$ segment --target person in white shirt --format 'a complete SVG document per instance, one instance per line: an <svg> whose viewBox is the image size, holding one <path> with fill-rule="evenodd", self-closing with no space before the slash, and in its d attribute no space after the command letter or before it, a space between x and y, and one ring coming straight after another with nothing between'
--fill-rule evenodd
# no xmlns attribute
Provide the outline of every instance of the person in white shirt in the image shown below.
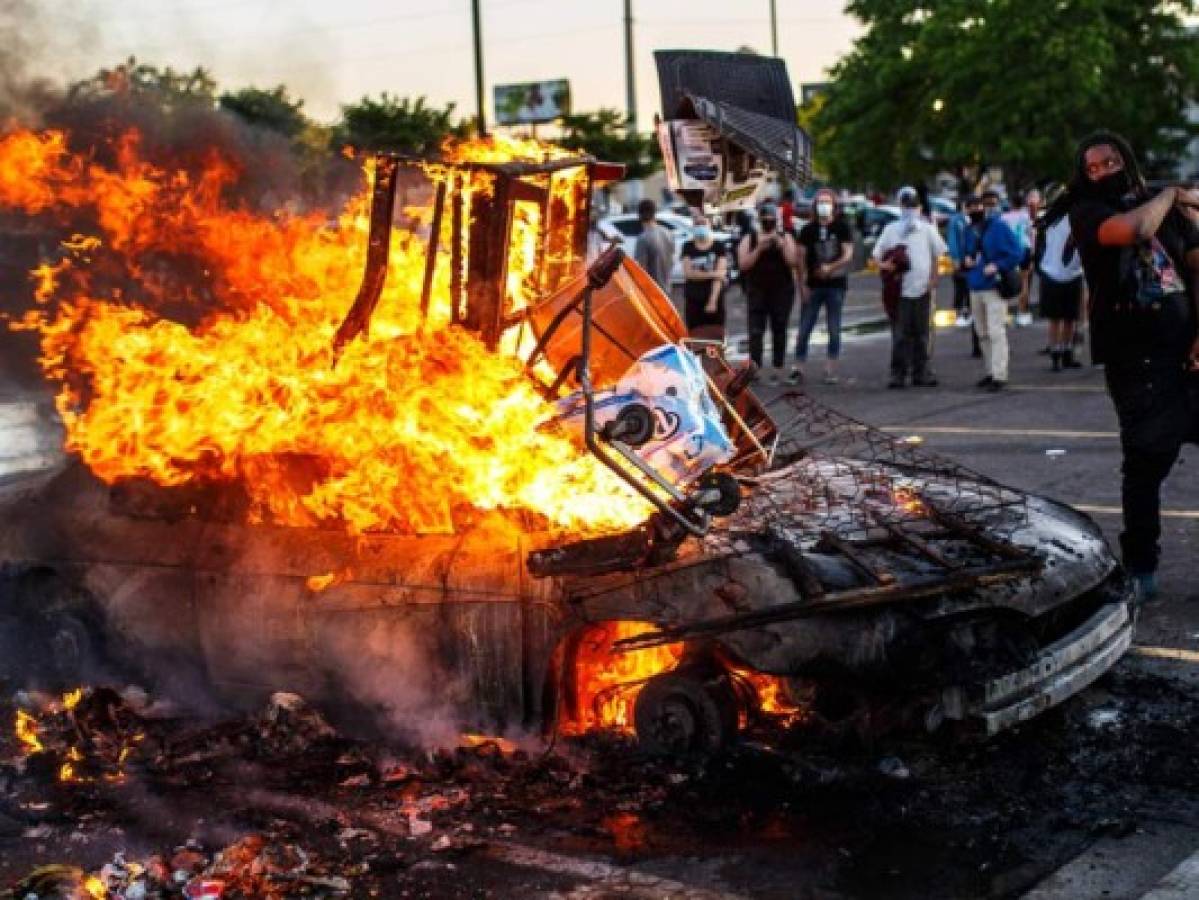
<svg viewBox="0 0 1199 900"><path fill-rule="evenodd" d="M930 336L939 257L947 252L947 247L934 225L921 215L919 196L914 188L906 186L899 191L898 198L901 209L901 217L884 228L873 250L873 257L883 272L894 272L895 264L888 256L901 244L905 249L909 268L903 273L898 306L892 325L891 388L904 388L910 371L913 386L936 386L937 380L930 366L931 347Z"/></svg>
<svg viewBox="0 0 1199 900"><path fill-rule="evenodd" d="M1077 368L1082 365L1074 359L1073 342L1075 327L1083 307L1085 288L1081 260L1072 235L1068 216L1062 215L1054 220L1045 222L1039 230L1036 252L1037 269L1040 280L1040 305L1042 313L1048 320L1048 335L1052 371L1060 371L1065 368Z"/></svg>

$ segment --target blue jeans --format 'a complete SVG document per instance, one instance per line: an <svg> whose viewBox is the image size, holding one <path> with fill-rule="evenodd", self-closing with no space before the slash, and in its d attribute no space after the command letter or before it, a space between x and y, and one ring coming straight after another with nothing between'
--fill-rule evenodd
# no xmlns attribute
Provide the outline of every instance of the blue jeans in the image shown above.
<svg viewBox="0 0 1199 900"><path fill-rule="evenodd" d="M837 287L816 287L810 289L808 299L802 306L796 352L797 362L806 362L810 339L815 327L822 305L826 310L828 337L828 359L837 360L840 354L841 320L845 294L845 289Z"/></svg>

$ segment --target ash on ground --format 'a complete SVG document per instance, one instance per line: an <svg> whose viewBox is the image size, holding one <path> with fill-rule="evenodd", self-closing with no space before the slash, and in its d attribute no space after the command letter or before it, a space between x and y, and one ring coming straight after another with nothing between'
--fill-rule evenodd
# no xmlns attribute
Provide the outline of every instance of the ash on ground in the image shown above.
<svg viewBox="0 0 1199 900"><path fill-rule="evenodd" d="M137 692L88 688L68 710L59 699L14 695L0 713L9 724L26 714L22 738L10 727L0 745L0 888L13 897L504 897L518 890L548 896L609 896L582 888L617 871L637 871L643 896L669 896L682 882L698 897L722 890L755 896L1005 897L1017 894L1100 833L1131 833L1153 808L1199 807L1199 697L1127 662L1097 686L1063 708L989 742L965 742L950 735L866 740L844 733L834 739L799 729L744 743L718 758L679 760L645 758L628 735L594 734L519 748L504 740L472 737L468 746L430 751L346 738L296 695L277 694L260 714L213 722L181 718Z"/></svg>

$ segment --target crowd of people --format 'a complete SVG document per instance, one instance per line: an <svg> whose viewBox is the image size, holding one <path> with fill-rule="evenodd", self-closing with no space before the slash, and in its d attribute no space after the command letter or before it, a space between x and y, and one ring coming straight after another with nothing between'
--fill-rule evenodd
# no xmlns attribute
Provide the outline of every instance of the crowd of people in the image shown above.
<svg viewBox="0 0 1199 900"><path fill-rule="evenodd" d="M974 330L974 354L981 359L980 390L1000 393L1009 383L1008 315L1018 327L1031 324L1034 287L1047 328L1046 354L1053 372L1082 366L1075 353L1079 324L1089 322L1091 362L1101 367L1119 422L1122 454L1123 560L1141 600L1155 595L1160 533L1160 489L1185 443L1199 443L1199 191L1180 184L1151 192L1126 140L1103 131L1081 142L1069 182L1043 194L1032 189L1007 212L995 189L962 198L943 239L920 192L907 186L896 193L901 215L882 230L872 251L882 282L882 301L892 328L889 388L935 387L931 334L942 255L951 262L955 324ZM853 235L832 191L820 190L813 199L811 219L796 227L792 195L758 208L756 225L743 215L732 257L715 244L711 224L700 216L683 253L685 320L693 334L724 338L730 265L735 261L744 298L750 356L770 384L804 382L811 338L822 311L829 340L823 380L835 384L841 347L841 320L853 255ZM654 217L653 201L643 201L636 257L669 294L673 247ZM789 321L798 302L799 328L791 371L785 376ZM771 342L770 367L763 365L767 332Z"/></svg>
<svg viewBox="0 0 1199 900"><path fill-rule="evenodd" d="M945 258L951 270L954 324L972 330L973 355L982 361L978 388L997 393L1008 385L1010 360L1007 325L1033 325L1033 296L1047 325L1046 355L1054 372L1083 366L1075 351L1086 316L1086 288L1081 259L1067 217L1044 207L1041 191L1033 188L1004 210L1004 198L993 188L963 197L941 233L931 215L926 196L907 185L896 193L900 215L879 233L871 255L881 278L881 303L892 328L889 388L932 387L939 383L932 362L937 289ZM796 214L794 192L785 191L782 202L766 201L753 215L739 215L730 247L718 242L710 219L696 211L691 236L681 249L683 313L691 336L722 340L725 336L730 286L738 283L745 312L749 353L768 384L804 384L813 334L824 314L827 348L821 381L837 385L842 339L842 318L855 251L854 231L833 190L821 187L812 198L810 218L802 219ZM634 257L669 295L676 251L671 233L656 220L657 206L652 200L641 200L638 211L641 228ZM789 328L798 311L798 332L789 372L787 366ZM1065 193L1060 184L1051 194L1051 200ZM766 365L767 338L771 355Z"/></svg>

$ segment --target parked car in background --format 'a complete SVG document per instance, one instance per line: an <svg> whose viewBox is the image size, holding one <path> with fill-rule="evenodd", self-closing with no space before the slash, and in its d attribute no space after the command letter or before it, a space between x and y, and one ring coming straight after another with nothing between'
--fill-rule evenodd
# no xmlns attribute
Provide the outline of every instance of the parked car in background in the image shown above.
<svg viewBox="0 0 1199 900"><path fill-rule="evenodd" d="M930 197L930 205L932 212L933 221L937 225L938 229L944 233L950 219L956 214L957 210L956 204L952 201L942 197Z"/></svg>
<svg viewBox="0 0 1199 900"><path fill-rule="evenodd" d="M642 233L642 224L635 213L607 216L599 220L597 228L605 242L620 241L627 256L633 259L637 237ZM675 245L675 260L671 274L671 285L683 284L682 261L682 249L685 242L691 239L693 222L691 215L683 215L673 211L656 214L656 221L669 232ZM729 231L714 229L714 240L730 255L730 273L735 267L733 236Z"/></svg>
<svg viewBox="0 0 1199 900"><path fill-rule="evenodd" d="M882 231L889 223L898 219L900 215L899 207L891 205L865 206L858 211L856 219L857 230L868 252L872 249Z"/></svg>

